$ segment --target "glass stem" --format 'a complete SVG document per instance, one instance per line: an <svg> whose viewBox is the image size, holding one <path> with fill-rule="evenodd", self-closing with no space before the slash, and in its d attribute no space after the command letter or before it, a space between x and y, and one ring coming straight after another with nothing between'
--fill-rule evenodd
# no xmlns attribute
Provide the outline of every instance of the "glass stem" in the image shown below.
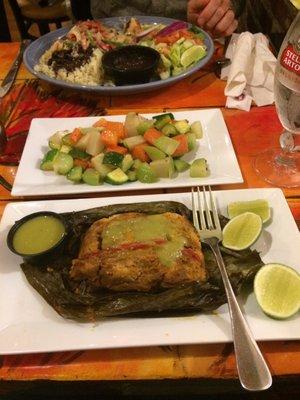
<svg viewBox="0 0 300 400"><path fill-rule="evenodd" d="M287 152L291 152L294 151L295 146L293 134L290 132L286 130L280 135L280 145L283 151Z"/></svg>

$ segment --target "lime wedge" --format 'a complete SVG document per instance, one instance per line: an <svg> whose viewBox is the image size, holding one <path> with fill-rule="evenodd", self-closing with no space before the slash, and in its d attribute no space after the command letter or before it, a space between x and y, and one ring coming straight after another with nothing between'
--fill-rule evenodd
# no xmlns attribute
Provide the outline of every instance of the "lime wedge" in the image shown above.
<svg viewBox="0 0 300 400"><path fill-rule="evenodd" d="M206 55L206 51L202 46L198 46L196 45L189 48L182 53L180 61L182 66L185 68L196 62L202 58Z"/></svg>
<svg viewBox="0 0 300 400"><path fill-rule="evenodd" d="M284 265L272 263L264 266L257 273L254 280L254 292L259 305L266 314L274 318L283 319L290 317L298 311L300 307L300 276L297 271Z"/></svg>
<svg viewBox="0 0 300 400"><path fill-rule="evenodd" d="M270 207L268 201L264 199L256 199L258 200L246 201L238 201L230 203L227 208L229 218L232 219L232 218L245 212L250 212L254 213L258 215L262 218L263 223L267 222L270 219L271 215Z"/></svg>
<svg viewBox="0 0 300 400"><path fill-rule="evenodd" d="M260 234L262 230L262 221L261 217L254 213L250 212L246 212L239 215L230 220L223 229L223 238L222 242L223 246L233 250L243 250L249 247L256 241Z"/></svg>

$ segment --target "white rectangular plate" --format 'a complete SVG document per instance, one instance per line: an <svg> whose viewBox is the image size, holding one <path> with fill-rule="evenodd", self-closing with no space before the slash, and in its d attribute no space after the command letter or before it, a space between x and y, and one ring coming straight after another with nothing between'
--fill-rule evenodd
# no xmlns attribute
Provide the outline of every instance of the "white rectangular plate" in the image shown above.
<svg viewBox="0 0 300 400"><path fill-rule="evenodd" d="M74 211L111 204L135 202L135 197L115 197L113 198L21 202L9 204L6 208L0 226L0 316L0 354L55 351L161 345L224 342L231 341L230 322L226 304L219 308L216 312L184 317L129 318L110 318L94 324L76 322L61 318L28 283L19 266L21 259L10 252L6 245L6 234L15 221L30 213L45 210L59 212ZM300 245L300 235L282 192L278 189L251 189L247 190L225 191L214 192L221 213L226 215L226 207L229 202L237 200L267 199L272 208L272 221L266 225L262 234L255 246L261 253L264 263L275 262L286 264L300 271L299 249ZM287 321L280 321L269 318L261 311L252 293L239 299L256 340L300 339L300 313ZM191 208L190 193L178 193L176 194L140 196L139 201L172 200L182 202Z"/></svg>
<svg viewBox="0 0 300 400"><path fill-rule="evenodd" d="M190 178L189 171L179 174L175 179L161 179L157 182L152 184L145 184L138 181L117 186L105 183L98 186L92 186L85 184L75 184L69 181L63 176L56 175L52 172L46 172L39 169L40 162L47 149L49 137L56 131L90 126L97 121L100 117L73 118L33 119L12 190L12 196L50 195L117 191L123 191L143 189L182 187L200 184L211 184L209 185L236 183L244 182L242 176L224 119L219 109L187 111L173 113L176 119L186 119L191 123L199 119L203 126L203 138L198 141L198 148L182 158L189 162L194 159L203 157L207 159L211 174L205 178ZM124 121L125 115L104 117L112 121ZM156 114L143 114L147 117L151 117Z"/></svg>

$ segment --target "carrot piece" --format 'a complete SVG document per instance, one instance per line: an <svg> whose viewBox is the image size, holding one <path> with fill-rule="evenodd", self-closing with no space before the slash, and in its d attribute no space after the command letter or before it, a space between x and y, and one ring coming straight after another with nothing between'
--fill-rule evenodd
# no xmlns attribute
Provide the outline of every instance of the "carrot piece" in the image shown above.
<svg viewBox="0 0 300 400"><path fill-rule="evenodd" d="M118 137L116 133L111 131L107 129L100 133L102 142L103 142L106 147L112 147L117 146L118 142Z"/></svg>
<svg viewBox="0 0 300 400"><path fill-rule="evenodd" d="M167 35L163 36L159 36L159 35L155 38L155 42L158 43L166 43L171 45L172 44L176 42L180 37L178 31L177 31Z"/></svg>
<svg viewBox="0 0 300 400"><path fill-rule="evenodd" d="M108 121L107 128L107 129L111 130L111 131L116 133L119 139L119 140L125 138L125 133L124 124L120 122L110 121Z"/></svg>
<svg viewBox="0 0 300 400"><path fill-rule="evenodd" d="M109 121L105 120L107 119L101 118L93 124L93 127L104 127L106 128L107 126L107 122Z"/></svg>
<svg viewBox="0 0 300 400"><path fill-rule="evenodd" d="M83 135L80 129L79 128L75 128L71 133L70 135L70 139L74 144L78 142L79 140Z"/></svg>
<svg viewBox="0 0 300 400"><path fill-rule="evenodd" d="M136 145L131 151L132 156L134 159L138 159L143 162L147 162L151 160L150 159L148 155L145 150L145 146L147 146L147 144L143 143L142 144Z"/></svg>
<svg viewBox="0 0 300 400"><path fill-rule="evenodd" d="M143 135L145 140L152 145L154 145L155 141L162 136L164 135L156 129L154 128L149 128Z"/></svg>
<svg viewBox="0 0 300 400"><path fill-rule="evenodd" d="M89 166L90 168L90 161L81 159L74 159L73 161L73 165L76 166L81 166L84 170L88 168Z"/></svg>
<svg viewBox="0 0 300 400"><path fill-rule="evenodd" d="M124 124L121 122L112 121L108 121L103 118L100 119L100 120L96 122L93 126L96 127L102 127L106 129L104 130L108 130L117 134L118 138L121 139L125 138L125 133Z"/></svg>
<svg viewBox="0 0 300 400"><path fill-rule="evenodd" d="M176 157L181 156L189 151L188 148L188 140L186 135L182 134L183 135L178 135L171 138L179 142L179 144L175 151L172 155L172 157Z"/></svg>
<svg viewBox="0 0 300 400"><path fill-rule="evenodd" d="M184 37L186 39L195 39L196 35L195 35L191 32L186 29L183 29L179 31L179 33L180 37Z"/></svg>
<svg viewBox="0 0 300 400"><path fill-rule="evenodd" d="M113 146L107 147L106 151L109 152L116 152L122 154L126 154L128 151L128 149L124 147L117 145L118 146Z"/></svg>
<svg viewBox="0 0 300 400"><path fill-rule="evenodd" d="M155 42L158 43L166 43L170 45L175 43L178 40L183 37L186 39L193 39L193 40L197 39L196 35L184 28L177 31L164 36L159 36L159 33L155 38Z"/></svg>

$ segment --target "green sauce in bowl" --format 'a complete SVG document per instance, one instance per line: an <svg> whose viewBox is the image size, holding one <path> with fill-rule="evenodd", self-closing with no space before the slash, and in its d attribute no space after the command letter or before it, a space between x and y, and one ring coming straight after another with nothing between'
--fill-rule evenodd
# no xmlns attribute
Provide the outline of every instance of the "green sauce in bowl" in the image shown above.
<svg viewBox="0 0 300 400"><path fill-rule="evenodd" d="M7 243L10 250L17 254L22 256L27 259L32 258L36 258L40 256L49 256L51 252L54 253L58 251L67 235L67 226L63 217L58 214L51 212L39 212L27 216L16 222L9 232L7 239Z"/></svg>
<svg viewBox="0 0 300 400"><path fill-rule="evenodd" d="M17 230L13 238L13 246L16 251L23 254L36 254L48 250L57 244L62 238L65 233L65 228L62 222L58 219L52 216L45 215L43 216L38 216L23 223Z"/></svg>

